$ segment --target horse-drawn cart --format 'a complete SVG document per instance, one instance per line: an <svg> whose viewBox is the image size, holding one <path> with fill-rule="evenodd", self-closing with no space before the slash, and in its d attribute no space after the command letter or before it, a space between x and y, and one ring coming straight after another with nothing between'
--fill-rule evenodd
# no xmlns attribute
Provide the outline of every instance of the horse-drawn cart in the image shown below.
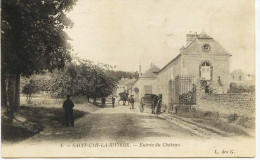
<svg viewBox="0 0 260 160"><path fill-rule="evenodd" d="M121 101L123 101L123 105L127 104L126 103L127 100L128 102L128 96L129 94L125 92L120 92L122 93L119 93L120 98L118 102L119 103ZM128 103L129 105L129 102Z"/></svg>
<svg viewBox="0 0 260 160"><path fill-rule="evenodd" d="M161 95L151 94L145 94L141 99L139 107L140 107L140 112L143 112L144 110L144 106L148 106L146 107L151 108L152 112L152 114L157 114L161 113L162 98Z"/></svg>

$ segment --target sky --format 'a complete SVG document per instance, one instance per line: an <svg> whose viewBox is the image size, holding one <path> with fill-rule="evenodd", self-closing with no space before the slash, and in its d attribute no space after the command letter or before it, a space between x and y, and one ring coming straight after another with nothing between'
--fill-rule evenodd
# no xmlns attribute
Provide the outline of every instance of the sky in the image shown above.
<svg viewBox="0 0 260 160"><path fill-rule="evenodd" d="M254 73L255 69L254 64L255 64L254 21L254 4L252 0L154 0L79 0L72 11L66 15L75 23L72 29L65 29L72 40L70 42L74 49L73 53L79 57L91 60L97 63L103 63L115 66L117 70L134 71L138 71L141 63L143 73L152 63L161 68L178 55L181 47L186 45L186 34L191 31L199 33L203 30L217 41L232 55L230 59L230 71L237 69L241 69L247 73Z"/></svg>

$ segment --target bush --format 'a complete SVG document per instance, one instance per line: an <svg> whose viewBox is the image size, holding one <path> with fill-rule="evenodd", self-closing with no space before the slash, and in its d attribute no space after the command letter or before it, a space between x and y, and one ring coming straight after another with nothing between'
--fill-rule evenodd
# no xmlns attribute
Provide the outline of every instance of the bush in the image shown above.
<svg viewBox="0 0 260 160"><path fill-rule="evenodd" d="M214 114L212 112L208 111L204 113L203 116L205 117L212 116Z"/></svg>
<svg viewBox="0 0 260 160"><path fill-rule="evenodd" d="M233 114L231 114L227 117L228 121L228 122L232 122L237 120L239 116L235 113Z"/></svg>
<svg viewBox="0 0 260 160"><path fill-rule="evenodd" d="M231 84L230 82L230 88L228 92L231 93L254 93L255 91L255 86L253 85L248 86L248 85L237 84L232 82Z"/></svg>
<svg viewBox="0 0 260 160"><path fill-rule="evenodd" d="M25 85L22 89L22 93L26 95L29 99L31 98L33 94L37 93L38 89L38 87L35 80L30 80L28 84Z"/></svg>

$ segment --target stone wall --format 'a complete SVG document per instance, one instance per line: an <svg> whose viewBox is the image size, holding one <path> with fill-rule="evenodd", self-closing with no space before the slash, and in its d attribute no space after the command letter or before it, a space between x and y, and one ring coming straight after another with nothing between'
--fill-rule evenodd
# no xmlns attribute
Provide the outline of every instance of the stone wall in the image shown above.
<svg viewBox="0 0 260 160"><path fill-rule="evenodd" d="M242 93L240 94L217 94L205 95L205 94L198 97L197 101L197 105L195 108L199 110L204 111L219 112L219 113L224 115L228 115L236 113L240 116L254 117L255 115L255 94Z"/></svg>

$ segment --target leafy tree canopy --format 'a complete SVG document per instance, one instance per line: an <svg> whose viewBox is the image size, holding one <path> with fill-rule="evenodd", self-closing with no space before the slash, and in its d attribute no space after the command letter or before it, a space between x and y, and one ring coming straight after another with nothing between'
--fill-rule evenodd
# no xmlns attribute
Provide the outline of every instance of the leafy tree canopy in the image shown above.
<svg viewBox="0 0 260 160"><path fill-rule="evenodd" d="M39 73L44 70L52 71L56 68L60 69L64 67L65 63L70 60L71 45L67 42L69 38L67 34L63 31L64 27L72 27L73 23L66 17L65 13L71 10L74 4L75 6L76 0L2 0L2 17L1 22L2 28L1 32L2 50L2 71L13 74L21 74L25 76L29 76L34 73Z"/></svg>
<svg viewBox="0 0 260 160"><path fill-rule="evenodd" d="M75 96L79 95L83 95L89 98L93 98L94 99L109 96L116 89L117 81L110 73L111 71L111 66L103 64L94 65L93 62L86 60L82 60L78 59L77 62L71 63L67 65L64 71L56 70L52 79L50 83L51 85L50 90L53 96L59 97L63 97L67 94L73 95Z"/></svg>
<svg viewBox="0 0 260 160"><path fill-rule="evenodd" d="M118 81L119 80L122 78L131 78L129 79L136 78L136 80L139 76L139 73L137 71L135 72L119 71L115 71L113 70L110 72L111 76L115 77Z"/></svg>

